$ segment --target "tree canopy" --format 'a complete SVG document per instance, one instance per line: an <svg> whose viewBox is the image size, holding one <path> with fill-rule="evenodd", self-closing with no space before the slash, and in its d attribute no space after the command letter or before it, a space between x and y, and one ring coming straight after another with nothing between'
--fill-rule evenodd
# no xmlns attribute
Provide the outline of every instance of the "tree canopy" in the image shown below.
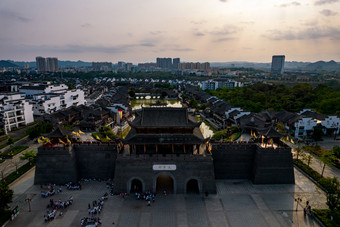
<svg viewBox="0 0 340 227"><path fill-rule="evenodd" d="M4 181L1 180L0 183L0 213L1 213L5 210L9 208L8 205L8 204L12 202L13 194L13 192Z"/></svg>
<svg viewBox="0 0 340 227"><path fill-rule="evenodd" d="M305 108L311 108L320 113L327 114L336 114L340 115L340 91L332 89L332 88L321 84L314 88L309 84L298 84L292 87L288 87L283 85L271 85L259 83L249 86L230 89L226 88L218 89L215 91L211 90L207 90L208 93L224 100L235 106L239 106L246 110L254 112L259 112L265 110L277 110L275 111L286 110L292 112L298 112Z"/></svg>

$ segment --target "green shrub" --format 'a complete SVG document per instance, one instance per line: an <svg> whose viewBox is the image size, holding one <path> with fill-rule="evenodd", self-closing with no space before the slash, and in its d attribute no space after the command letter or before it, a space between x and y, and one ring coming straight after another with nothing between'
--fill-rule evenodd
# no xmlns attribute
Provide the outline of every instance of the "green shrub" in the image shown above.
<svg viewBox="0 0 340 227"><path fill-rule="evenodd" d="M0 220L0 226L2 226L5 222L9 220L11 216L11 211L9 210L3 210L5 211L1 211Z"/></svg>
<svg viewBox="0 0 340 227"><path fill-rule="evenodd" d="M30 163L28 163L22 166L23 167L18 168L18 171L15 171L10 174L6 177L5 178L6 181L5 181L7 185L8 185L13 182L17 179L22 175L32 168L35 165L30 165Z"/></svg>
<svg viewBox="0 0 340 227"><path fill-rule="evenodd" d="M232 134L239 132L240 132L240 128L236 126L232 126L230 127L231 133Z"/></svg>
<svg viewBox="0 0 340 227"><path fill-rule="evenodd" d="M26 134L30 136L28 137L31 139L33 139L42 135L42 134L51 132L53 129L53 125L50 123L40 123L34 127L27 130L26 129Z"/></svg>
<svg viewBox="0 0 340 227"><path fill-rule="evenodd" d="M216 131L212 137L213 140L218 140L223 139L228 137L228 133L227 135L228 130L227 129L223 129L225 130Z"/></svg>
<svg viewBox="0 0 340 227"><path fill-rule="evenodd" d="M314 214L320 219L325 226L332 227L340 226L340 211L332 211L328 209L313 209ZM331 216L333 216L333 221L331 221Z"/></svg>
<svg viewBox="0 0 340 227"><path fill-rule="evenodd" d="M4 137L0 137L0 142L2 142L8 139L10 137L8 136L2 136Z"/></svg>
<svg viewBox="0 0 340 227"><path fill-rule="evenodd" d="M12 147L8 150L2 153L4 155L11 155L13 156L21 152L29 147L30 146L14 146Z"/></svg>
<svg viewBox="0 0 340 227"><path fill-rule="evenodd" d="M8 146L9 145L14 143L14 139L11 137L10 136L7 142Z"/></svg>

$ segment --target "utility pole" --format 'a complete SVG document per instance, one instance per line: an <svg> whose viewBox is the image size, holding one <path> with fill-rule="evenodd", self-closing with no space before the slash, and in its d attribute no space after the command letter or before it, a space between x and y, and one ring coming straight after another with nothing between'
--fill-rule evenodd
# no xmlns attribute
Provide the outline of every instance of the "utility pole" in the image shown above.
<svg viewBox="0 0 340 227"><path fill-rule="evenodd" d="M28 198L24 200L26 201L24 202L28 202L29 210L30 213L31 211L30 203L32 199Z"/></svg>

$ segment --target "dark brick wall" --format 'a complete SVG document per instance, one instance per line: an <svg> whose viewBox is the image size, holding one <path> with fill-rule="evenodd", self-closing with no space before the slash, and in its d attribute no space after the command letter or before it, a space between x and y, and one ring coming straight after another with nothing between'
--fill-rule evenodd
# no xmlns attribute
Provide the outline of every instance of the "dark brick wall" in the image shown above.
<svg viewBox="0 0 340 227"><path fill-rule="evenodd" d="M62 147L52 147L54 148L46 147L41 147L38 149L36 169L35 175L34 184L43 184L48 183L63 184L67 183L71 181L73 182L77 181L78 177L77 171L76 160L72 147L60 148Z"/></svg>
<svg viewBox="0 0 340 227"><path fill-rule="evenodd" d="M151 156L147 155L141 155L135 156L118 157L116 162L115 181L116 190L119 192L129 192L132 179L140 179L144 185L143 191L152 191L156 190L156 180L159 175L164 173L174 177L174 193L181 194L186 192L186 183L191 179L195 179L198 181L200 192L216 193L216 189L215 180L212 157L207 155L207 157L191 155L182 155L178 156L174 155L166 155L165 157L161 155L155 155ZM152 168L154 164L176 164L176 171L154 171Z"/></svg>
<svg viewBox="0 0 340 227"><path fill-rule="evenodd" d="M291 151L290 148L279 148L275 149L269 148L264 149L264 148L257 147L256 152L254 164L254 175L252 180L254 184L294 184L295 182L294 171Z"/></svg>
<svg viewBox="0 0 340 227"><path fill-rule="evenodd" d="M89 144L84 145L74 145L71 147L41 147L38 149L36 170L34 183L37 184L47 183L64 184L70 182L70 181L75 182L82 178L92 178L94 177L104 179L110 178L113 179L115 167L115 161L117 157L117 150L115 145L108 145L106 144L98 146L97 144Z"/></svg>
<svg viewBox="0 0 340 227"><path fill-rule="evenodd" d="M114 175L115 167L115 162L117 157L116 146L114 145L108 145L79 145L75 146L75 151L78 174L79 178L98 178L105 179L109 178L113 179Z"/></svg>
<svg viewBox="0 0 340 227"><path fill-rule="evenodd" d="M165 156L161 155L117 156L117 149L115 145L104 144L100 145L93 144L87 145L75 145L71 148L55 147L40 147L38 150L36 171L35 178L35 184L50 183L63 184L72 181L76 181L82 178L87 178L94 177L103 179L108 178L114 179L117 191L127 192L129 189L131 181L135 178L143 182L145 192L146 190L155 190L156 180L160 172L152 169L153 164L175 164L177 168L175 171L163 171L174 179L175 193L186 193L186 184L190 179L194 179L198 180L200 192L216 193L215 177L218 179L250 179L256 184L293 184L295 179L291 152L289 148L279 148L275 149L269 148L264 149L255 144L248 143L232 144L223 144L221 145L214 145L212 151L212 156L207 156L183 154L178 156L171 154Z"/></svg>
<svg viewBox="0 0 340 227"><path fill-rule="evenodd" d="M253 165L255 153L256 145L254 144L233 144L227 143L220 145L214 145L212 151L212 155L214 160L214 164L215 174L216 179L251 179L253 172Z"/></svg>
<svg viewBox="0 0 340 227"><path fill-rule="evenodd" d="M248 179L252 180L254 184L294 184L295 182L293 163L291 151L290 147L282 148L260 148L257 144L251 143L242 143L238 144L225 143L213 146L212 153L214 160L214 166L216 179Z"/></svg>

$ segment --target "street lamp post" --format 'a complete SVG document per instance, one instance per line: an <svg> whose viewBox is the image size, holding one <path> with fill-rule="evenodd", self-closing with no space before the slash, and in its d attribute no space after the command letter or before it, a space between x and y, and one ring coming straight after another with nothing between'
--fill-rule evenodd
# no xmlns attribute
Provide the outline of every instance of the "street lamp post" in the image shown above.
<svg viewBox="0 0 340 227"><path fill-rule="evenodd" d="M298 210L298 204L302 202L302 199L298 196L299 197L295 198L296 203L297 201L296 208L296 213Z"/></svg>
<svg viewBox="0 0 340 227"><path fill-rule="evenodd" d="M28 202L29 210L30 213L31 211L30 203L32 199L28 198L24 200L26 201L24 202Z"/></svg>

